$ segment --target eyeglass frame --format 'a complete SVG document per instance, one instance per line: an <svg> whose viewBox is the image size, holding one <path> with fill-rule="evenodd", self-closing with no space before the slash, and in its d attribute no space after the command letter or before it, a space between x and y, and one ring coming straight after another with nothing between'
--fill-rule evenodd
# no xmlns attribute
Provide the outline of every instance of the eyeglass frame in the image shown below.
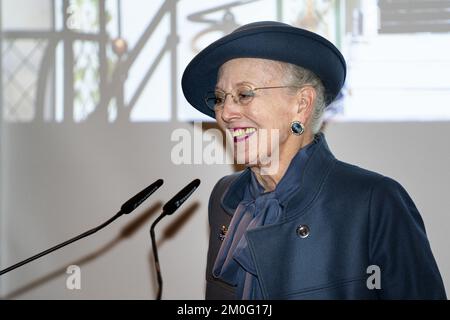
<svg viewBox="0 0 450 320"><path fill-rule="evenodd" d="M242 85L244 86L248 86L253 92L259 90L267 89L288 88L295 88L299 89L304 87L306 85L302 86L287 85L285 86L274 86L262 87L252 88L251 86L247 85ZM247 103L243 104L239 102L239 99L236 99L232 92L227 92L223 91L224 95L224 98L222 106L222 108L225 104L227 96L230 95L233 99L234 102L240 106L244 106L250 104L255 96L252 96L252 99ZM214 95L217 91L210 91L208 92L207 92L204 98L205 103L210 110L216 111L216 107L212 108L210 106L207 101L208 97L208 94L213 93Z"/></svg>

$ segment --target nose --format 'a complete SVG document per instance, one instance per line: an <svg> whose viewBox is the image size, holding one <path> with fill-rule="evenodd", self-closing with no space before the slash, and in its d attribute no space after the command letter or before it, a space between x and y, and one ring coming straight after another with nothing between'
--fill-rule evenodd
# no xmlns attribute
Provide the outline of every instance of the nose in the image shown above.
<svg viewBox="0 0 450 320"><path fill-rule="evenodd" d="M224 122L229 122L233 120L233 119L240 118L241 114L241 109L239 105L235 100L232 94L227 94L225 98L224 105L223 104L222 110L221 117ZM230 97L228 100L228 96Z"/></svg>

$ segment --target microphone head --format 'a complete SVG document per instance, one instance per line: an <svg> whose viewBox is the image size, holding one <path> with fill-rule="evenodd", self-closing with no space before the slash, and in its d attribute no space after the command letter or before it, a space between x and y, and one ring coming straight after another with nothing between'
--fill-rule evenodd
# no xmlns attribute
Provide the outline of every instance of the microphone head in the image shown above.
<svg viewBox="0 0 450 320"><path fill-rule="evenodd" d="M170 215L174 213L190 196L198 187L200 183L200 179L195 179L185 187L163 206L163 213L167 215Z"/></svg>
<svg viewBox="0 0 450 320"><path fill-rule="evenodd" d="M153 193L163 184L163 180L162 179L158 179L158 180L141 191L131 198L126 202L122 205L120 211L125 214L129 214L130 213L134 210L141 204Z"/></svg>

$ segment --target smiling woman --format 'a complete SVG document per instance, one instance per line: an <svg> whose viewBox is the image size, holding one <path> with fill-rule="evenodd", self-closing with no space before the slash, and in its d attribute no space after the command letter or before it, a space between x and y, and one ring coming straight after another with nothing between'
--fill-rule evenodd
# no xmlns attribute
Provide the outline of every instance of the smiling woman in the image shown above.
<svg viewBox="0 0 450 320"><path fill-rule="evenodd" d="M236 88L237 103L233 99L222 100L220 106L215 108L215 116L218 123L223 129L233 130L233 136L237 132L243 134L235 138L235 157L245 159L244 163L249 164L266 190L272 190L283 175L294 155L312 140L312 133L308 130L301 136L291 134L290 128L293 122L299 123L304 127L310 128L309 124L314 104L314 97L317 96L313 87L307 83L302 86L293 86L286 84L286 78L292 78L291 74L283 74L279 62L252 58L240 58L227 61L221 66L217 83L217 88ZM276 153L283 155L277 165L279 169L275 176L261 174L261 169L265 168L262 163L268 164L267 158L271 157ZM239 102L243 91L252 99L245 98L245 104ZM271 137L276 137L276 141L272 141ZM276 131L277 135L269 134Z"/></svg>
<svg viewBox="0 0 450 320"><path fill-rule="evenodd" d="M395 180L336 159L328 147L324 133L319 130L324 108L332 102L342 88L346 75L346 63L338 49L327 40L311 32L281 23L267 21L245 25L210 45L196 56L187 67L182 78L183 91L187 99L196 109L216 119L219 126L234 137L235 159L243 158L247 168L241 172L222 178L213 189L209 205L210 236L206 276L207 280L206 299L445 299L446 295L440 274L432 253L421 216L405 189ZM266 166L276 167L274 172L265 171Z"/></svg>

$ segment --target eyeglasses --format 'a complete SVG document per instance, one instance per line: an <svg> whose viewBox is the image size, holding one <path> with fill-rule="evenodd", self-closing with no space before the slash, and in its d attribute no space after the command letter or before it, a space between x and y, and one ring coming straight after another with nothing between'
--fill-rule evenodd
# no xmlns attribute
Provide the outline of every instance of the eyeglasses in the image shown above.
<svg viewBox="0 0 450 320"><path fill-rule="evenodd" d="M228 93L221 90L212 91L207 93L205 96L205 101L208 107L214 111L218 110L224 106L227 96L230 95L235 103L241 106L245 106L251 103L251 102L255 96L255 92L258 90L268 89L287 88L302 88L297 86L277 86L263 87L253 88L249 86L244 85L239 87L235 90L235 95L231 92Z"/></svg>

